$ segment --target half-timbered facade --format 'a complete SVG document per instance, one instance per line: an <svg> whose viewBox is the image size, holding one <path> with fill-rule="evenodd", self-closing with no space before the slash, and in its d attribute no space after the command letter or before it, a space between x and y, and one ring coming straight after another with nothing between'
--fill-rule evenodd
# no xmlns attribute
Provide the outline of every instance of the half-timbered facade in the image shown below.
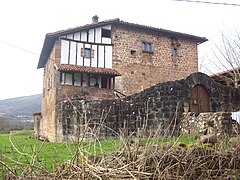
<svg viewBox="0 0 240 180"><path fill-rule="evenodd" d="M61 102L67 101L73 99L110 99L115 97L116 92L122 95L131 95L160 82L179 79L183 78L194 72L198 72L197 46L208 39L192 35L125 22L115 19L98 22L98 17L94 16L91 24L69 29L46 34L38 65L38 68L44 68L42 111L41 135L46 136L52 141L58 141L59 134L63 131L64 127L58 127L58 116L57 109L61 107Z"/></svg>

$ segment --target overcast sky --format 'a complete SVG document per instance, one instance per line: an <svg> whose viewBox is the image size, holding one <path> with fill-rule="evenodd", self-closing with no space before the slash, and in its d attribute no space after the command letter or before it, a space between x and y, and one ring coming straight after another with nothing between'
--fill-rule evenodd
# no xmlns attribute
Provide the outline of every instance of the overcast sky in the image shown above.
<svg viewBox="0 0 240 180"><path fill-rule="evenodd" d="M211 52L210 50L212 41L217 41L220 35L220 30L229 33L240 30L240 6L233 6L215 5L174 1L170 0L123 0L119 1L115 0L89 0L87 1L77 0L3 0L0 3L0 16L1 20L0 33L0 80L1 84L0 89L0 99L4 99L21 96L25 96L40 93L42 92L42 81L43 69L36 69L39 58L46 33L78 26L90 23L93 15L98 15L100 21L115 18L130 22L191 34L208 38L210 41L199 46L199 62L211 69L215 69L208 61ZM223 2L240 4L240 0L207 0L213 2ZM203 67L201 71L205 71Z"/></svg>

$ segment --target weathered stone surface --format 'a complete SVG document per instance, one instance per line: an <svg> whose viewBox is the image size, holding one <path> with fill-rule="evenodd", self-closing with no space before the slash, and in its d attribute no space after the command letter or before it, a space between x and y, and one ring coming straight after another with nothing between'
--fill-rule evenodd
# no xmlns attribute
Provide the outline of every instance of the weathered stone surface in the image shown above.
<svg viewBox="0 0 240 180"><path fill-rule="evenodd" d="M198 114L190 112L191 113L184 113L183 112L180 129L181 127L181 135L197 135L202 134L204 135L209 134L224 135L226 134L231 135L232 133L232 124L231 113L224 112L220 112L212 113L214 112L202 113Z"/></svg>
<svg viewBox="0 0 240 180"><path fill-rule="evenodd" d="M150 33L138 28L129 27L122 25L117 25L112 27L112 41L114 45L113 48L113 68L117 70L122 76L116 78L117 89L127 95L131 95L134 93L142 91L142 90L159 83L184 78L190 74L198 71L197 43L196 43L186 39L179 39L178 42L182 46L179 46L179 52L177 57L172 57L172 45L171 47L172 39L166 36L154 33ZM141 51L141 45L142 41L151 43L152 45L153 53L149 53ZM131 54L131 49L136 51L135 55ZM146 92L147 97L152 92ZM163 89L160 89L166 92L167 94L167 91ZM162 92L159 94L163 94Z"/></svg>
<svg viewBox="0 0 240 180"><path fill-rule="evenodd" d="M217 135L213 134L206 134L208 135L203 135L199 137L199 143L205 144L209 144L207 143L212 144L216 144L218 142L217 138L218 140Z"/></svg>
<svg viewBox="0 0 240 180"><path fill-rule="evenodd" d="M149 88L141 92L125 98L119 99L100 100L96 101L90 100L74 100L58 103L57 113L58 125L59 129L57 133L60 140L68 140L78 133L77 130L82 129L87 126L96 127L92 130L98 129L97 133L99 138L118 138L118 134L126 136L134 136L138 137L142 136L146 137L150 135L153 136L161 136L165 135L169 136L182 134L186 135L191 134L198 134L206 128L209 120L212 120L214 125L215 131L208 129L208 133L231 134L231 114L226 112L208 113L197 113L191 112L184 114L185 120L182 117L184 102L189 101L189 93L194 85L194 83L202 83L202 85L210 84L214 87L205 87L210 89L221 90L222 86L213 82L209 77L201 73L192 74L192 75L185 80L179 80L172 82L166 82ZM223 109L226 111L231 110L229 105L225 104L217 103L219 105L213 107L211 103L212 101L219 102L224 98L224 94L216 93L219 96L212 95L209 89L210 102L210 110L214 109L219 111ZM167 91L170 87L174 88L176 86L189 87L178 91L181 96L176 96L176 91L165 92L164 100L157 96L154 96L159 88ZM81 128L74 128L68 124L73 124L77 121L76 127L81 123ZM239 104L232 104L231 107L235 107ZM74 106L74 108L69 108L69 106ZM231 91L235 91L235 89L230 89ZM201 81L197 79L201 77ZM183 95L187 93L187 97ZM71 135L67 133L71 131ZM79 132L85 132L83 130Z"/></svg>

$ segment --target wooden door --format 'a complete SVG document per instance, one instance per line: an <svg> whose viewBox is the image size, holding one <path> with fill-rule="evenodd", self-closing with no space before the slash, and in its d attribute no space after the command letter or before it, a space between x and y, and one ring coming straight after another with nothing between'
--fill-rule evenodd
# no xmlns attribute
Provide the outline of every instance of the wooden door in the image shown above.
<svg viewBox="0 0 240 180"><path fill-rule="evenodd" d="M198 113L205 112L209 112L210 110L210 106L209 95L207 91L204 87L200 85L197 85L192 88L190 96L190 111L193 112L200 112Z"/></svg>

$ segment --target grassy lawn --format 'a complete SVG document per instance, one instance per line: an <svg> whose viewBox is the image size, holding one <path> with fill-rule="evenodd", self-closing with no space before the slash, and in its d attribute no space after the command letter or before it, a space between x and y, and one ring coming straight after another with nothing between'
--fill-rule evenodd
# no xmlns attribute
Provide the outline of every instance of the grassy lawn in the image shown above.
<svg viewBox="0 0 240 180"><path fill-rule="evenodd" d="M33 134L30 130L29 132L19 132L15 134L9 135L11 134L0 134L0 161L4 162L10 166L16 165L15 161L20 162L26 164L34 163L35 162L39 162L43 164L47 170L51 171L54 169L53 165L61 164L71 159L76 151L78 145L77 143L69 142L56 143L50 142L42 142L34 139L28 138ZM92 142L84 143L80 146L85 148L84 149L92 154L98 154L111 152L116 151L119 146L119 141L111 141L102 141L101 144ZM2 156L3 153L6 157ZM32 157L36 157L35 159Z"/></svg>
<svg viewBox="0 0 240 180"><path fill-rule="evenodd" d="M18 132L12 135L8 134L0 134L0 161L4 162L10 167L15 167L17 162L25 164L37 164L51 172L55 170L56 165L61 164L69 160L73 157L79 144L71 142L52 143L54 142L42 142L34 139L28 138L32 135L32 131L27 132ZM95 154L99 155L113 152L118 150L121 144L120 140L106 140L108 141L94 142L84 142L79 146L91 154ZM194 138L190 136L186 136L188 137L170 138L146 139L141 139L144 143L151 142L155 142L159 144L166 142L173 142L178 141L186 144L190 144L195 142ZM0 169L2 169L1 164Z"/></svg>

